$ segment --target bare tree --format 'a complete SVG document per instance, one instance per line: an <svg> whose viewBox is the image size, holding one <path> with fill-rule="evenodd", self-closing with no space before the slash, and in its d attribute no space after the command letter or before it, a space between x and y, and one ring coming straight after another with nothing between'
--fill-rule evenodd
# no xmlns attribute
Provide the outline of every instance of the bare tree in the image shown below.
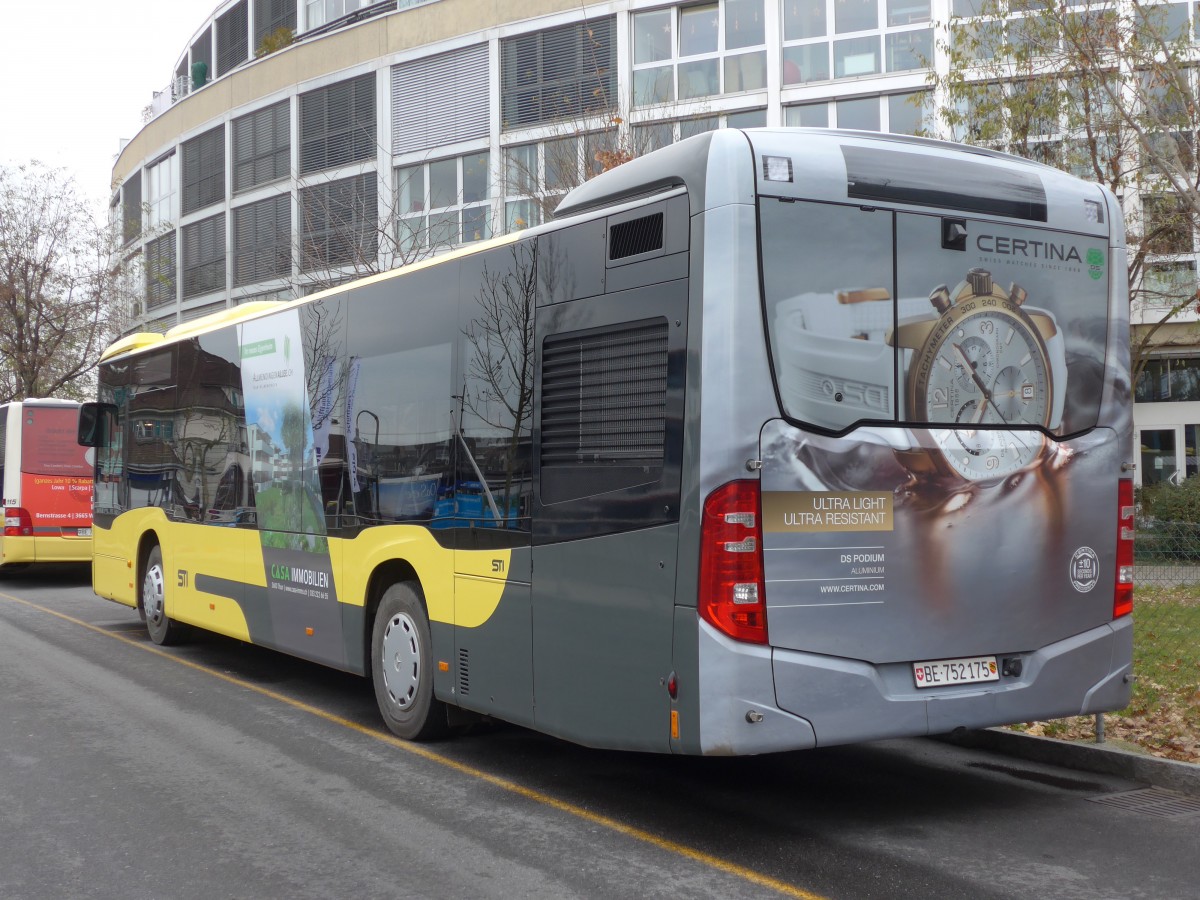
<svg viewBox="0 0 1200 900"><path fill-rule="evenodd" d="M0 399L7 400L34 396L83 397L91 386L89 379L101 350L115 333L115 319L121 268L110 264L110 251L114 245L111 230L97 223L93 209L79 194L73 179L62 171L34 162L14 168L0 166Z"/></svg>
<svg viewBox="0 0 1200 900"><path fill-rule="evenodd" d="M1192 234L1200 224L1200 191L1194 157L1194 141L1200 125L1200 107L1196 104L1194 59L1184 6L1126 1L1116 5L1106 0L980 0L971 17L953 17L941 45L950 60L948 69L929 78L942 102L937 115L952 138L992 147L1054 165L1107 185L1123 202L1129 250L1129 287L1133 307L1153 320L1137 329L1132 349L1134 384L1146 365L1162 329L1200 301L1195 275L1175 280L1151 277L1163 271L1163 258L1193 252Z"/></svg>

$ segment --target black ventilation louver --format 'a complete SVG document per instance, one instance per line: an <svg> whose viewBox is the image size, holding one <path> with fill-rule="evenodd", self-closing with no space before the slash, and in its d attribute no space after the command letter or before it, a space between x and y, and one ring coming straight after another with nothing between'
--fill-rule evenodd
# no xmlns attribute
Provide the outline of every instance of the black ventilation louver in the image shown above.
<svg viewBox="0 0 1200 900"><path fill-rule="evenodd" d="M663 231L664 215L660 212L650 215L614 224L610 229L609 252L608 259L612 261L663 249Z"/></svg>
<svg viewBox="0 0 1200 900"><path fill-rule="evenodd" d="M663 318L585 332L547 337L543 346L540 462L543 468L581 466L662 467L665 443L668 352L668 323Z"/></svg>
<svg viewBox="0 0 1200 900"><path fill-rule="evenodd" d="M469 650L463 648L459 648L458 671L458 687L460 696L465 695L469 695Z"/></svg>

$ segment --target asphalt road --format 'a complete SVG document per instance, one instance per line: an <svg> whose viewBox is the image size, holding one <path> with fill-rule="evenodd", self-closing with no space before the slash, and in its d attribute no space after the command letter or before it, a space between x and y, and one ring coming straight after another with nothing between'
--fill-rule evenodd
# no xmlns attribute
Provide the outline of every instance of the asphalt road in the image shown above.
<svg viewBox="0 0 1200 900"><path fill-rule="evenodd" d="M359 679L211 635L165 650L150 644L135 613L92 595L86 568L0 575L0 898L217 898L703 897L957 898L1193 898L1200 894L1200 815L1168 817L1094 801L1144 786L1121 779L1073 772L921 739L744 759L689 759L593 751L512 727L485 728L444 742L417 746L397 741L380 728L368 684Z"/></svg>

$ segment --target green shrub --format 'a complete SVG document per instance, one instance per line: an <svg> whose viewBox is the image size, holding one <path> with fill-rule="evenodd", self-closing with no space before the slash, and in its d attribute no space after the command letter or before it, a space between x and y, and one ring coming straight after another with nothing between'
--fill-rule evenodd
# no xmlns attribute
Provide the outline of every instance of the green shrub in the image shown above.
<svg viewBox="0 0 1200 900"><path fill-rule="evenodd" d="M255 53L257 59L275 52L290 45L294 39L294 33L290 28L281 27L263 37Z"/></svg>

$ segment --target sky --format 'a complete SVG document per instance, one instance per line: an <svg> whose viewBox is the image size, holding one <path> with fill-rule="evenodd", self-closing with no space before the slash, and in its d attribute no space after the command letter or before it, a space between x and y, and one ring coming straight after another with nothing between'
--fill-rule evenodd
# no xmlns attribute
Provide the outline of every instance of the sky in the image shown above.
<svg viewBox="0 0 1200 900"><path fill-rule="evenodd" d="M94 200L100 210L107 202L113 163L123 141L133 138L142 126L142 110L151 102L153 93L168 87L177 58L221 0L55 0L51 2L5 2L0 25L0 164L13 167L35 159L73 174L81 195Z"/></svg>

